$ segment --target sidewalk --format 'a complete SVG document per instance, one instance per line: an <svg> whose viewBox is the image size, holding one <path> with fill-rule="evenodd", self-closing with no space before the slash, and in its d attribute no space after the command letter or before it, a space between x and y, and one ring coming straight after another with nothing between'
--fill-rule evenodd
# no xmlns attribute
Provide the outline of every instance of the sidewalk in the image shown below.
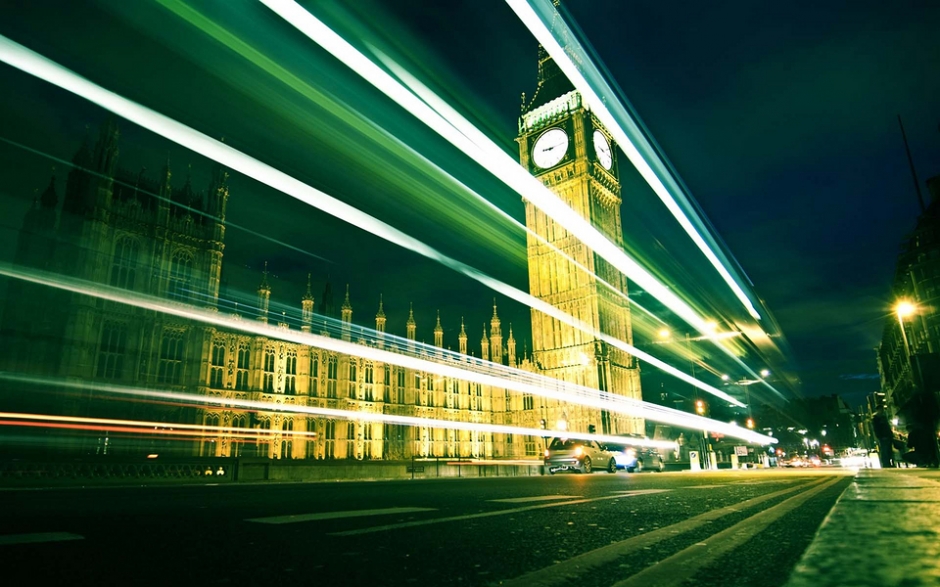
<svg viewBox="0 0 940 587"><path fill-rule="evenodd" d="M796 567L786 587L834 587L838 586L867 587L911 587L940 585L940 471L927 469L888 469L884 470L861 470L833 508L811 544Z"/></svg>

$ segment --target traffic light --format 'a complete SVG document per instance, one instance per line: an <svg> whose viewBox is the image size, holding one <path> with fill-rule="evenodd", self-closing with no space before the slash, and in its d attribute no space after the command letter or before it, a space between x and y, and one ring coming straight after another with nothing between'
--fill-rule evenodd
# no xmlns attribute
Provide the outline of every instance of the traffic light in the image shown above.
<svg viewBox="0 0 940 587"><path fill-rule="evenodd" d="M699 399L695 401L695 410L697 414L702 415L706 414L706 405L704 400Z"/></svg>
<svg viewBox="0 0 940 587"><path fill-rule="evenodd" d="M748 417L746 421L746 425L748 429L754 429L755 425L753 418L749 417Z"/></svg>
<svg viewBox="0 0 940 587"><path fill-rule="evenodd" d="M540 429L545 430L547 427L547 423L545 419L541 419L540 422Z"/></svg>

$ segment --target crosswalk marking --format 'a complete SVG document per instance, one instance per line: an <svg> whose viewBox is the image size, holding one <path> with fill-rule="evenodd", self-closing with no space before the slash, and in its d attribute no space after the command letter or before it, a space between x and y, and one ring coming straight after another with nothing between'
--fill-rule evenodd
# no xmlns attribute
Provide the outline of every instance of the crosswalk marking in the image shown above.
<svg viewBox="0 0 940 587"><path fill-rule="evenodd" d="M45 533L38 533L7 535L0 535L0 546L19 544L29 544L53 542L77 540L84 540L83 536L75 534L63 532L47 532Z"/></svg>
<svg viewBox="0 0 940 587"><path fill-rule="evenodd" d="M326 512L266 517L247 519L244 521L267 524L282 524L322 520L327 520L347 518L362 517L435 511L433 508L402 507L396 508Z"/></svg>
<svg viewBox="0 0 940 587"><path fill-rule="evenodd" d="M545 501L581 498L583 496L562 495L547 495L545 496L536 496L512 498L488 500L489 502L500 503L523 503Z"/></svg>

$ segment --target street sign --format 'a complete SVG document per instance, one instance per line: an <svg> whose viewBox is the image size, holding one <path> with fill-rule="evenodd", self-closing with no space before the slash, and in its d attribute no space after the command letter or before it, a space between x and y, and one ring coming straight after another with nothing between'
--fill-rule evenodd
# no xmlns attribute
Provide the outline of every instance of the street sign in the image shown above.
<svg viewBox="0 0 940 587"><path fill-rule="evenodd" d="M735 455L740 456L748 456L748 450L746 446L735 446Z"/></svg>

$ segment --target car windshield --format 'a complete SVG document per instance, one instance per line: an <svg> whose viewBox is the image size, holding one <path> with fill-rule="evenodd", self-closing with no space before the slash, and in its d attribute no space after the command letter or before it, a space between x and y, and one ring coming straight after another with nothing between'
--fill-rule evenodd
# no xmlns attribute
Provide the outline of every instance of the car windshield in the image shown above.
<svg viewBox="0 0 940 587"><path fill-rule="evenodd" d="M564 439L556 438L550 445L550 450L568 450L576 448L578 446L583 446L586 442L574 439Z"/></svg>

